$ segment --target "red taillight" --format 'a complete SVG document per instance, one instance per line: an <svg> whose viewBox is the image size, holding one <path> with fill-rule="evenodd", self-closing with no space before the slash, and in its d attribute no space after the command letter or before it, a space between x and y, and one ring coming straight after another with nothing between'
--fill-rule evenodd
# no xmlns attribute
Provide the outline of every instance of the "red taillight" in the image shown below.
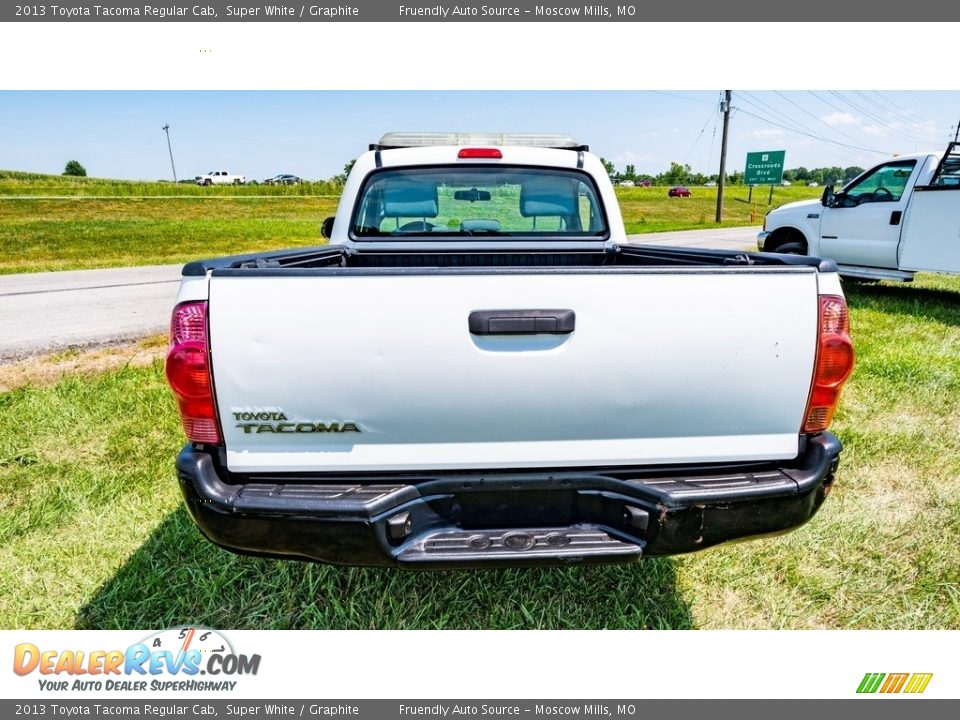
<svg viewBox="0 0 960 720"><path fill-rule="evenodd" d="M841 389L854 368L854 351L849 332L848 310L843 296L824 295L820 297L819 314L819 335L813 382L805 415L804 432L811 433L824 431L829 427L839 401Z"/></svg>
<svg viewBox="0 0 960 720"><path fill-rule="evenodd" d="M496 148L462 148L458 153L458 159L465 159L478 158L483 159L502 159L502 153L500 149Z"/></svg>
<svg viewBox="0 0 960 720"><path fill-rule="evenodd" d="M221 440L213 395L207 346L207 302L185 302L175 307L171 321L170 340L165 369L168 381L177 399L180 414L185 433L190 442L219 444Z"/></svg>

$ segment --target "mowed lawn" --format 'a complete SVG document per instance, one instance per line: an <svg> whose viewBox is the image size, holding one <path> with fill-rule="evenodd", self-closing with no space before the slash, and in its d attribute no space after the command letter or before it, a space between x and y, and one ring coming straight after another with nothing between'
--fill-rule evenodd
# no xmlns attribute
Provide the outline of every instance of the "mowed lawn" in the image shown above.
<svg viewBox="0 0 960 720"><path fill-rule="evenodd" d="M28 385L0 395L0 628L158 628L186 623L244 628L960 628L960 280L925 275L912 285L847 286L859 362L833 427L846 445L837 484L818 515L807 526L785 536L710 549L690 556L647 560L632 566L427 573L335 567L237 557L206 543L184 512L173 471L173 457L183 442L172 399L164 384L160 361L65 377L55 384Z"/></svg>
<svg viewBox="0 0 960 720"><path fill-rule="evenodd" d="M309 196L295 197L279 195L262 197L199 196L140 198L84 197L51 199L0 198L0 274L42 271L178 263L202 258L280 248L323 244L319 228L324 218L335 213L338 196Z"/></svg>
<svg viewBox="0 0 960 720"><path fill-rule="evenodd" d="M328 183L286 187L253 186L204 188L168 183L140 183L27 175L14 178L0 170L0 274L185 262L215 256L321 244L320 225L325 218L334 214L339 198L337 186ZM616 188L628 233L715 227L716 188L693 188L691 198L668 198L666 188ZM747 204L748 188L732 187L727 192L724 226L760 224L768 207L768 189L758 189L754 194L755 205ZM819 195L819 188L775 188L774 205Z"/></svg>

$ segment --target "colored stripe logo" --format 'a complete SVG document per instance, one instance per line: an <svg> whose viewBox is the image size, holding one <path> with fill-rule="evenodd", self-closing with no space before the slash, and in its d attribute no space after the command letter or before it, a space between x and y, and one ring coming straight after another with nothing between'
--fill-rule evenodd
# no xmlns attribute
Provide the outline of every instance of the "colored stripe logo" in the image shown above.
<svg viewBox="0 0 960 720"><path fill-rule="evenodd" d="M875 693L888 694L902 693L909 694L919 694L924 692L933 676L933 673L866 673L856 691L859 694L871 694Z"/></svg>

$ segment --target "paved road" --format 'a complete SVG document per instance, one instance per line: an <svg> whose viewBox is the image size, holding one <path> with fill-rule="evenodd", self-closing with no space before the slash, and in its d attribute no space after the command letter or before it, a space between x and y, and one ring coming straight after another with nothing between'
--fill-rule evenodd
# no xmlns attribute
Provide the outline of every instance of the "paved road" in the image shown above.
<svg viewBox="0 0 960 720"><path fill-rule="evenodd" d="M666 245L697 248L714 248L734 250L749 250L756 251L756 237L763 227L738 227L715 229L652 233L627 236L631 243L637 243L657 245Z"/></svg>
<svg viewBox="0 0 960 720"><path fill-rule="evenodd" d="M169 325L169 314L177 294L182 264L115 269L0 275L0 361L80 346L105 345L164 331Z"/></svg>
<svg viewBox="0 0 960 720"><path fill-rule="evenodd" d="M180 264L115 269L0 275L0 362L73 347L104 345L166 331L169 321L169 314L176 297L181 269ZM754 249L758 227L646 234L630 236L631 242L701 248Z"/></svg>

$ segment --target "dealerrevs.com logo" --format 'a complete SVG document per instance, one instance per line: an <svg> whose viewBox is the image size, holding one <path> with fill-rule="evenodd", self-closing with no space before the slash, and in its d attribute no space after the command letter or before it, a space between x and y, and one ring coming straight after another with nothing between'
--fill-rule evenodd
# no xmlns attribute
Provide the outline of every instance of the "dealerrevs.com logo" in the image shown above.
<svg viewBox="0 0 960 720"><path fill-rule="evenodd" d="M18 676L37 675L40 691L115 691L120 692L165 691L234 691L238 683L237 677L257 675L262 656L237 653L224 635L216 631L198 627L182 627L162 631L120 650L45 649L30 643L22 643L15 646L13 669Z"/></svg>

